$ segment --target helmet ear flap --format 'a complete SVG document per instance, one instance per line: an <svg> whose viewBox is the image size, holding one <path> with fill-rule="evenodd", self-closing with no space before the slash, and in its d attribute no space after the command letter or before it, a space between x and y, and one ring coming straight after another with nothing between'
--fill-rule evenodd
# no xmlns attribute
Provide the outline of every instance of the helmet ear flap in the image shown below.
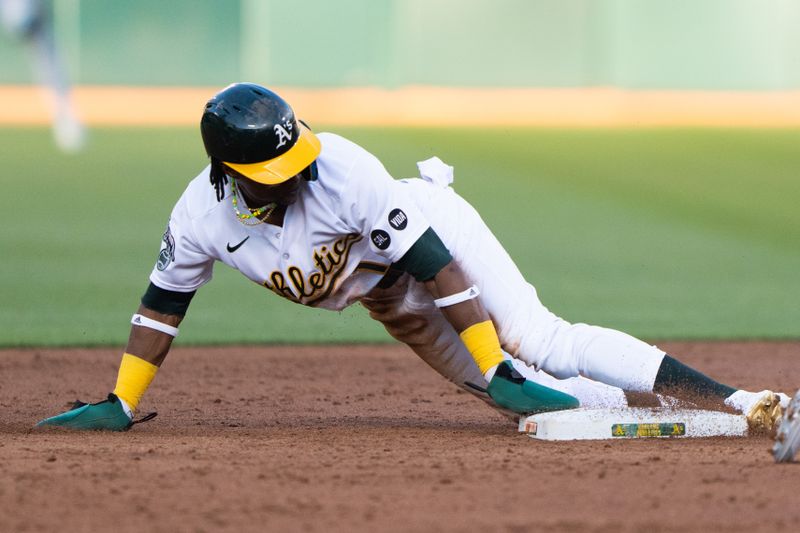
<svg viewBox="0 0 800 533"><path fill-rule="evenodd" d="M318 178L318 171L316 159L306 168L300 173L306 181L316 181ZM306 122L300 119L297 119L300 123L308 129L308 130L313 131Z"/></svg>
<svg viewBox="0 0 800 533"><path fill-rule="evenodd" d="M313 162L301 172L301 176L307 181L316 181L318 178L318 170L316 161Z"/></svg>

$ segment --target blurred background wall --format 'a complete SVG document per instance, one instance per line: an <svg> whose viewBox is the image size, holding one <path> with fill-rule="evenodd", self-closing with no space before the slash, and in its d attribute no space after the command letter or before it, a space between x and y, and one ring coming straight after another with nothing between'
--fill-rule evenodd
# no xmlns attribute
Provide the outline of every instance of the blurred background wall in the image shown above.
<svg viewBox="0 0 800 533"><path fill-rule="evenodd" d="M390 88L411 85L482 87L569 87L610 86L632 89L795 90L800 84L800 3L796 0L443 0L307 0L300 2L269 0L56 0L53 5L56 37L74 83L93 85L224 85L233 80L250 80L272 85L307 87L372 86ZM24 49L5 35L0 38L0 84L25 84L33 82Z"/></svg>
<svg viewBox="0 0 800 533"><path fill-rule="evenodd" d="M6 252L0 267L0 345L121 343L158 251L167 216L187 181L207 164L197 125L207 99L226 84L244 80L268 85L284 97L313 128L343 133L380 157L395 177L416 175L415 161L436 155L456 167L458 190L476 207L554 312L568 319L609 326L649 338L800 338L800 248L800 179L800 0L44 0L52 10L57 54L50 46L0 33L0 184L0 248ZM302 308L279 299L254 296L251 283L220 266L213 282L198 295L179 343L387 341L386 333L356 308L339 315ZM73 88L56 75L33 77L41 63L63 64L50 56L62 56ZM241 302L257 302L259 313L242 313Z"/></svg>

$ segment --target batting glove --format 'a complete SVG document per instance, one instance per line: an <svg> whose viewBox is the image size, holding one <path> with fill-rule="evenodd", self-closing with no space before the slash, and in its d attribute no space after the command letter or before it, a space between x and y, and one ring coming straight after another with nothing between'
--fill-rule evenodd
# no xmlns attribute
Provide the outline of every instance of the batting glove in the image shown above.
<svg viewBox="0 0 800 533"><path fill-rule="evenodd" d="M579 401L575 397L530 381L526 379L514 369L510 361L503 361L498 366L486 390L489 395L499 406L520 414L524 414L571 409L579 407Z"/></svg>
<svg viewBox="0 0 800 533"><path fill-rule="evenodd" d="M106 400L93 404L86 404L79 401L75 402L72 409L58 415L43 420L36 424L36 427L53 426L84 430L98 430L125 431L133 425L132 417L128 415L118 397L112 393Z"/></svg>

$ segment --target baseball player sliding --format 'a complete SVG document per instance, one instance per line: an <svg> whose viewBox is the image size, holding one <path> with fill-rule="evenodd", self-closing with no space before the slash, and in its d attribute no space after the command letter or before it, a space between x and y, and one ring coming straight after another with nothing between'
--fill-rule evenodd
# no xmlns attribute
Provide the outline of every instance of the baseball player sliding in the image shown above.
<svg viewBox="0 0 800 533"><path fill-rule="evenodd" d="M82 429L125 430L131 426L137 406L165 358L195 292L211 279L216 260L231 266L265 289L299 304L337 310L359 301L396 339L404 343L443 376L505 412L529 413L589 406L626 406L624 391L648 392L728 406L745 414L753 427L773 430L790 398L784 394L738 390L717 382L677 361L657 348L618 331L564 321L542 305L533 286L527 282L476 211L452 189L453 169L436 158L418 163L421 178L394 180L376 157L354 143L332 133L313 134L280 96L258 85L241 83L224 88L205 105L200 130L211 164L192 180L172 211L150 282L135 315L114 391L103 402L79 407L38 423Z"/></svg>

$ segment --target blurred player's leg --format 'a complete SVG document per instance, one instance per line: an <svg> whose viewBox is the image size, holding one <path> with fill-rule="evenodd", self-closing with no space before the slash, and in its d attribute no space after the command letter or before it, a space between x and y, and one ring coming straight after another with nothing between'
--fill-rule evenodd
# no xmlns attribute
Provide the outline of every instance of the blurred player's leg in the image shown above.
<svg viewBox="0 0 800 533"><path fill-rule="evenodd" d="M34 63L38 78L47 91L49 96L54 114L53 121L53 131L55 140L58 146L66 152L76 152L83 148L86 136L84 126L77 117L74 107L69 83L50 31L45 30L41 35L30 43L33 49Z"/></svg>
<svg viewBox="0 0 800 533"><path fill-rule="evenodd" d="M776 462L792 462L800 447L800 390L798 390L795 395L787 405L786 411L780 424L779 430L772 451Z"/></svg>
<svg viewBox="0 0 800 533"><path fill-rule="evenodd" d="M53 115L53 133L56 144L65 152L76 152L84 146L86 137L85 128L77 116L71 96L71 91L64 66L54 42L52 23L52 18L44 3L38 0L0 0L0 17L6 31L26 44L32 56L33 70L37 80L43 87Z"/></svg>
<svg viewBox="0 0 800 533"><path fill-rule="evenodd" d="M4 30L13 37L21 40L29 38L43 22L43 6L41 1L31 0L0 0L0 17Z"/></svg>

